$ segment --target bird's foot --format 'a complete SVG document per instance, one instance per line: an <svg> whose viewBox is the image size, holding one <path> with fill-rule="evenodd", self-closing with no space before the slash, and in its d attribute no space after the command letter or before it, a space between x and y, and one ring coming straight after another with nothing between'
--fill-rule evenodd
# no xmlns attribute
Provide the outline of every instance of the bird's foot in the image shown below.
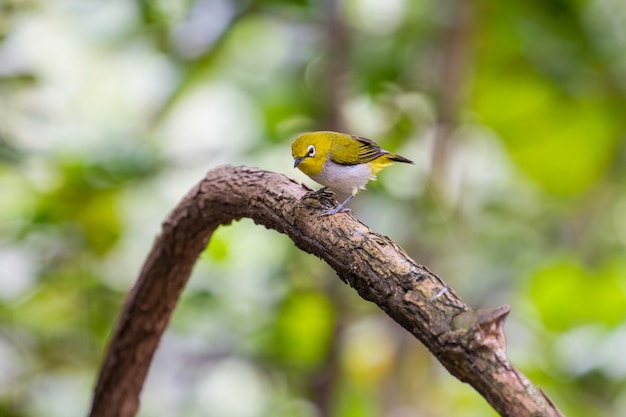
<svg viewBox="0 0 626 417"><path fill-rule="evenodd" d="M319 217L323 217L333 215L339 213L347 213L353 211L349 208L343 207L340 205L335 208L326 210L317 216Z"/></svg>
<svg viewBox="0 0 626 417"><path fill-rule="evenodd" d="M327 192L328 189L329 188L324 186L316 190L310 191L304 196L306 197L310 197L317 196L323 194Z"/></svg>
<svg viewBox="0 0 626 417"><path fill-rule="evenodd" d="M343 212L349 212L352 210L344 206L353 198L355 194L352 194L344 201L336 207L332 209L326 210L319 215L319 217L332 215Z"/></svg>

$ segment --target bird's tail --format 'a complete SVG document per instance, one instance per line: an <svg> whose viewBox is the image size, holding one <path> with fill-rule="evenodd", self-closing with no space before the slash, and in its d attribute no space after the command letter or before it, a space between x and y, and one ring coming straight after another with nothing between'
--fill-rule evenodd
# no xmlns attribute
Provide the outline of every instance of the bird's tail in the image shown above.
<svg viewBox="0 0 626 417"><path fill-rule="evenodd" d="M387 157L390 160L397 162L405 163L414 164L414 162L406 158L399 155L393 154L388 154Z"/></svg>
<svg viewBox="0 0 626 417"><path fill-rule="evenodd" d="M373 175L375 175L381 170L393 164L393 162L398 162L414 164L414 162L408 159L398 155L390 153L385 151L385 153L380 157L376 159L369 165Z"/></svg>

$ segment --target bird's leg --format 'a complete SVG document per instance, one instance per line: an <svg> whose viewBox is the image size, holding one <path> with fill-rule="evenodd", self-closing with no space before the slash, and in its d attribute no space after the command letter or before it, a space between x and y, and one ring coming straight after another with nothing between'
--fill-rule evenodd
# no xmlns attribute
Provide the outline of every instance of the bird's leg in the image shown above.
<svg viewBox="0 0 626 417"><path fill-rule="evenodd" d="M316 195L324 193L328 188L329 187L323 186L322 187L316 190L312 191L307 194L311 195Z"/></svg>
<svg viewBox="0 0 626 417"><path fill-rule="evenodd" d="M329 188L325 186L322 187L316 190L309 191L305 194L304 198L316 197L324 193Z"/></svg>
<svg viewBox="0 0 626 417"><path fill-rule="evenodd" d="M325 211L320 214L320 218L322 216L334 215L340 212L348 212L352 210L348 208L344 208L344 207L355 195L356 194L351 194L348 198L336 207Z"/></svg>

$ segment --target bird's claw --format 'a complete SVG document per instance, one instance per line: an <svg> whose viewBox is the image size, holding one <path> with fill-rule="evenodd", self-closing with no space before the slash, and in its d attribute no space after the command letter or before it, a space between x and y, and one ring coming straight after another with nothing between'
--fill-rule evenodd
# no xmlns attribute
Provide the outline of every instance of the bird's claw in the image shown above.
<svg viewBox="0 0 626 417"><path fill-rule="evenodd" d="M332 194L328 191L328 187L322 187L318 189L310 191L305 194L305 197L311 197L320 195L325 193Z"/></svg>
<svg viewBox="0 0 626 417"><path fill-rule="evenodd" d="M322 213L317 216L319 217L323 217L333 215L339 213L348 213L352 211L350 208L341 207L337 207L335 208L323 211Z"/></svg>

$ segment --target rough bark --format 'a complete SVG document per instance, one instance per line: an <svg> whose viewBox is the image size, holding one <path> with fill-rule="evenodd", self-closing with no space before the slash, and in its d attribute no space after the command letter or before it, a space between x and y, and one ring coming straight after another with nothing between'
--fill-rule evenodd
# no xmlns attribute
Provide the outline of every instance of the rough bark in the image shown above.
<svg viewBox="0 0 626 417"><path fill-rule="evenodd" d="M413 260L393 241L374 232L348 213L319 218L320 211L336 203L329 194L307 195L307 189L283 175L247 167L224 166L209 171L203 180L189 192L166 219L134 287L128 296L102 366L92 404L91 417L127 417L135 415L139 406L139 395L153 356L181 292L199 255L217 227L245 217L251 218L255 223L288 235L297 247L326 261L344 282L352 286L365 299L373 302L422 342L455 377L472 385L502 416L562 416L547 396L507 360L503 325L509 310L508 306L490 310L473 310L437 276Z"/></svg>

